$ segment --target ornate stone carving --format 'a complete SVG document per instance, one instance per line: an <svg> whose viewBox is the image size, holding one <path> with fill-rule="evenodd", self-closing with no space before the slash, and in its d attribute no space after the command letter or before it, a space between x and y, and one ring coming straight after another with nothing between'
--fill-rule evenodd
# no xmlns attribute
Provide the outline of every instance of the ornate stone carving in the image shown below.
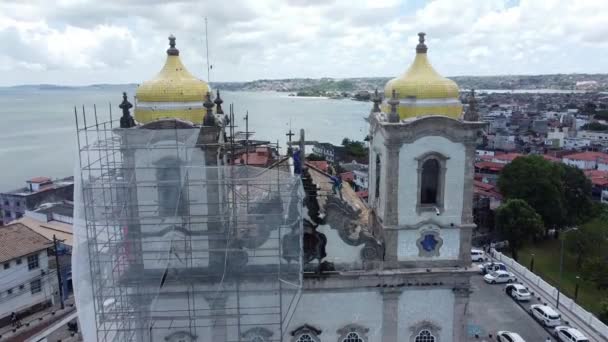
<svg viewBox="0 0 608 342"><path fill-rule="evenodd" d="M477 108L477 102L475 96L475 91L476 90L472 89L467 99L468 105L463 117L464 121L478 121L479 119L479 114Z"/></svg>
<svg viewBox="0 0 608 342"><path fill-rule="evenodd" d="M126 92L123 92L123 100L119 107L122 111L122 116L120 119L120 127L123 128L130 128L135 126L135 122L133 118L130 114L130 109L134 106L128 101Z"/></svg>
<svg viewBox="0 0 608 342"><path fill-rule="evenodd" d="M315 342L320 342L320 339L318 337L322 332L323 331L307 324L304 324L291 332L292 337L292 342L297 342L300 336L305 335L305 334L310 336L314 341Z"/></svg>
<svg viewBox="0 0 608 342"><path fill-rule="evenodd" d="M397 98L397 94L395 89L393 89L392 92L392 96L388 103L390 106L391 110L388 116L388 119L389 123L395 123L399 122L399 114L397 113L397 109L399 104L399 100Z"/></svg>
<svg viewBox="0 0 608 342"><path fill-rule="evenodd" d="M203 125L206 126L215 126L215 119L212 112L214 105L214 104L211 100L211 96L210 92L207 92L203 105L206 109L206 113L203 119Z"/></svg>
<svg viewBox="0 0 608 342"><path fill-rule="evenodd" d="M257 342L257 341L256 337L260 337L265 341L270 341L273 334L273 332L265 328L261 327L257 327L249 329L241 334L241 338L242 337L244 341L253 341Z"/></svg>
<svg viewBox="0 0 608 342"><path fill-rule="evenodd" d="M193 342L197 340L197 336L190 333L186 331L177 331L179 332L174 332L169 335L165 337L165 341L172 342L186 341L187 342Z"/></svg>
<svg viewBox="0 0 608 342"><path fill-rule="evenodd" d="M224 114L223 110L221 106L223 102L223 101L220 96L220 93L219 88L216 92L216 97L214 101L214 102L216 106L216 114Z"/></svg>
<svg viewBox="0 0 608 342"><path fill-rule="evenodd" d="M369 329L357 324L349 324L337 330L337 334L339 335L338 342L342 342L342 341L346 340L349 334L354 333L364 342L368 342L368 337Z"/></svg>
<svg viewBox="0 0 608 342"><path fill-rule="evenodd" d="M420 231L420 236L416 242L419 252L419 257L431 257L440 256L440 250L443 244L443 240L438 229L432 229L427 228Z"/></svg>

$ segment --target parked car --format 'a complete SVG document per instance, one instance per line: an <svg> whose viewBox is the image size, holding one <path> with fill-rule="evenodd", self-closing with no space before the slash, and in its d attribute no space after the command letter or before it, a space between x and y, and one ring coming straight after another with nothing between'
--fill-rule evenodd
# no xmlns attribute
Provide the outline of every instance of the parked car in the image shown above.
<svg viewBox="0 0 608 342"><path fill-rule="evenodd" d="M481 262L485 261L485 254L483 250L475 249L471 249L471 260L474 262Z"/></svg>
<svg viewBox="0 0 608 342"><path fill-rule="evenodd" d="M561 324L561 314L552 308L546 305L534 304L530 306L529 311L534 318L539 321L543 325L549 327L553 327L557 326Z"/></svg>
<svg viewBox="0 0 608 342"><path fill-rule="evenodd" d="M506 331L499 331L496 333L496 337L497 341L502 342L526 342L518 333Z"/></svg>
<svg viewBox="0 0 608 342"><path fill-rule="evenodd" d="M484 280L488 283L492 284L501 283L510 283L516 280L516 279L513 273L501 270L499 270L487 274L484 276Z"/></svg>
<svg viewBox="0 0 608 342"><path fill-rule="evenodd" d="M557 326L554 330L554 334L559 341L566 342L589 342L589 339L578 330L574 328L567 326Z"/></svg>
<svg viewBox="0 0 608 342"><path fill-rule="evenodd" d="M500 262L489 262L482 264L478 265L478 267L480 271L480 273L484 275L488 273L500 270L505 271L507 271L507 266Z"/></svg>
<svg viewBox="0 0 608 342"><path fill-rule="evenodd" d="M514 299L518 301L528 301L530 300L532 296L531 294L525 286L521 284L508 284L505 288L505 292Z"/></svg>

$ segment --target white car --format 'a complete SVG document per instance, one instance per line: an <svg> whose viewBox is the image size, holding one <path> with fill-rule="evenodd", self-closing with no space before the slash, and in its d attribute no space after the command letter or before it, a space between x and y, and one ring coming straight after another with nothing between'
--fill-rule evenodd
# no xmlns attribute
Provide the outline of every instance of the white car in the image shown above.
<svg viewBox="0 0 608 342"><path fill-rule="evenodd" d="M474 262L483 262L485 259L485 254L483 250L475 249L471 249L471 261Z"/></svg>
<svg viewBox="0 0 608 342"><path fill-rule="evenodd" d="M521 284L508 284L505 288L505 292L514 299L518 301L528 301L530 300L532 296L531 294L526 287Z"/></svg>
<svg viewBox="0 0 608 342"><path fill-rule="evenodd" d="M490 284L503 283L510 283L516 280L516 279L513 273L501 270L499 270L487 274L484 276L484 280L488 283Z"/></svg>
<svg viewBox="0 0 608 342"><path fill-rule="evenodd" d="M558 340L564 342L589 342L589 339L583 335L580 331L574 328L566 326L558 326L554 328L554 333Z"/></svg>
<svg viewBox="0 0 608 342"><path fill-rule="evenodd" d="M478 267L480 273L484 275L491 272L501 270L506 271L507 269L505 264L500 262L486 262L488 263L479 264Z"/></svg>
<svg viewBox="0 0 608 342"><path fill-rule="evenodd" d="M543 325L549 327L553 327L557 326L561 324L561 314L552 308L546 305L536 304L531 305L529 311L533 317L539 321Z"/></svg>
<svg viewBox="0 0 608 342"><path fill-rule="evenodd" d="M499 331L496 333L496 337L497 341L502 342L526 342L520 335L514 332L504 331Z"/></svg>

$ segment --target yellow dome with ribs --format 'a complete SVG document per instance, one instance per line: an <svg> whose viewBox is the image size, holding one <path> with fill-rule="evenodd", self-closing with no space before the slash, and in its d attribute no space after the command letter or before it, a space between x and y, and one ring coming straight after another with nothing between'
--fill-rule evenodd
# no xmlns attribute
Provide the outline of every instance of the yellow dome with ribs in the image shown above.
<svg viewBox="0 0 608 342"><path fill-rule="evenodd" d="M189 121L198 124L202 123L205 112L203 105L204 97L210 89L207 83L193 76L183 65L179 56L179 50L175 48L175 37L169 36L170 47L167 51L167 58L164 66L156 77L141 84L137 89L136 94L135 119L142 124L164 118L175 118Z"/></svg>
<svg viewBox="0 0 608 342"><path fill-rule="evenodd" d="M430 64L427 55L428 49L424 42L425 33L419 33L419 43L416 48L416 55L414 61L407 71L401 76L390 80L385 86L385 102L382 109L386 112L390 112L390 108L386 102L393 96L399 100L398 112L400 119L428 115L442 115L455 118L459 118L462 113L462 105L459 99L459 86L453 81L441 76Z"/></svg>

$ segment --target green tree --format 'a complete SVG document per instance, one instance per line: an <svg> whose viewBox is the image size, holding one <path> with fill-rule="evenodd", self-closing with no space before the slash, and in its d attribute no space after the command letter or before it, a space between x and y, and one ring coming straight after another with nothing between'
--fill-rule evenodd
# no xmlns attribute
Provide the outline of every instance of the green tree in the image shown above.
<svg viewBox="0 0 608 342"><path fill-rule="evenodd" d="M555 227L561 227L564 223L565 212L564 207L564 199L560 164L548 161L541 157L531 155L517 158L503 169L498 180L498 185L501 192L506 199L522 199L533 208L541 216L546 228Z"/></svg>
<svg viewBox="0 0 608 342"><path fill-rule="evenodd" d="M319 155L312 153L314 154L310 154L305 158L309 161L324 161L327 159L323 156Z"/></svg>
<svg viewBox="0 0 608 342"><path fill-rule="evenodd" d="M590 181L581 170L573 166L569 166L564 164L558 164L561 169L561 175L565 214L564 221L564 225L576 225L587 221L592 216L593 204L591 197L592 185Z"/></svg>
<svg viewBox="0 0 608 342"><path fill-rule="evenodd" d="M542 220L539 214L537 214L533 208L524 201L520 199L509 199L497 209L496 216L496 223L498 231L502 237L508 240L511 253L514 259L518 259L518 251L525 242L529 241L536 235L542 234L543 228Z"/></svg>
<svg viewBox="0 0 608 342"><path fill-rule="evenodd" d="M570 232L568 235L568 240L566 245L568 250L577 257L577 267L580 268L586 260L593 258L602 258L604 251L608 250L608 222L602 218L598 217L580 226L578 230Z"/></svg>
<svg viewBox="0 0 608 342"><path fill-rule="evenodd" d="M608 299L603 299L600 306L600 311L598 317L600 320L606 324L608 324Z"/></svg>
<svg viewBox="0 0 608 342"><path fill-rule="evenodd" d="M591 123L583 125L581 128L582 130L599 131L608 131L608 125L602 124L598 122L591 122Z"/></svg>
<svg viewBox="0 0 608 342"><path fill-rule="evenodd" d="M590 257L583 263L582 274L585 279L590 281L595 282L598 288L608 288L608 260L604 257L598 257Z"/></svg>

